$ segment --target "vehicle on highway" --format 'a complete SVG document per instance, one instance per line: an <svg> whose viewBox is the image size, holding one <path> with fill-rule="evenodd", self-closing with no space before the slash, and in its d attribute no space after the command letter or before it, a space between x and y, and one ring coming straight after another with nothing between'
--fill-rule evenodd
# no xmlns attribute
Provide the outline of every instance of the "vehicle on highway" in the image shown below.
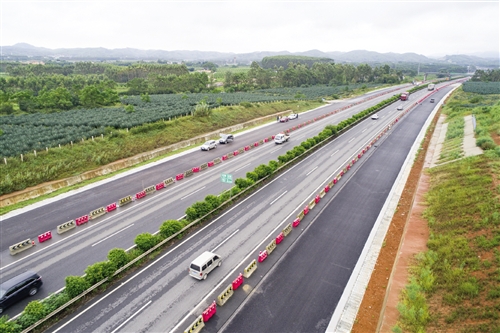
<svg viewBox="0 0 500 333"><path fill-rule="evenodd" d="M403 110L403 105L399 105L397 108L397 110Z"/></svg>
<svg viewBox="0 0 500 333"><path fill-rule="evenodd" d="M428 85L428 91L431 91L435 89L435 84L432 83Z"/></svg>
<svg viewBox="0 0 500 333"><path fill-rule="evenodd" d="M190 265L189 270L189 275L199 280L205 280L210 272L217 267L221 266L222 262L221 257L217 254L207 251L206 251L195 259Z"/></svg>
<svg viewBox="0 0 500 333"><path fill-rule="evenodd" d="M298 114L292 114L288 116L289 121L290 120L297 119L298 118Z"/></svg>
<svg viewBox="0 0 500 333"><path fill-rule="evenodd" d="M8 307L20 301L28 296L34 296L38 291L38 290L43 284L41 276L36 273L31 271L27 271L8 280L3 282L0 286L0 314Z"/></svg>
<svg viewBox="0 0 500 333"><path fill-rule="evenodd" d="M226 144L233 141L234 140L234 136L231 134L220 134L219 144Z"/></svg>
<svg viewBox="0 0 500 333"><path fill-rule="evenodd" d="M287 142L290 137L290 136L284 133L280 133L276 135L275 134L274 142L277 144L281 144L285 142Z"/></svg>
<svg viewBox="0 0 500 333"><path fill-rule="evenodd" d="M434 103L435 101L434 97L433 99L432 97L430 100L430 103Z"/></svg>
<svg viewBox="0 0 500 333"><path fill-rule="evenodd" d="M372 119L376 120L380 118L379 117L378 114L373 114L371 118Z"/></svg>
<svg viewBox="0 0 500 333"><path fill-rule="evenodd" d="M400 95L400 100L402 101L409 100L409 96L410 94L409 92L405 92Z"/></svg>
<svg viewBox="0 0 500 333"><path fill-rule="evenodd" d="M214 140L208 140L210 141L206 141L201 147L201 150L204 151L209 151L207 150L215 149L217 146L217 142Z"/></svg>
<svg viewBox="0 0 500 333"><path fill-rule="evenodd" d="M280 117L279 118L279 122L288 122L288 120L289 120L287 116L282 116Z"/></svg>

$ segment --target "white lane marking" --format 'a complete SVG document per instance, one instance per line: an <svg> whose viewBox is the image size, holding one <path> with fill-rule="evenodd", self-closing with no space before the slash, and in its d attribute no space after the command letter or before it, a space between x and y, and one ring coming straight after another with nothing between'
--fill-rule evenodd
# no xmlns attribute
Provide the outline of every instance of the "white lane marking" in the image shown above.
<svg viewBox="0 0 500 333"><path fill-rule="evenodd" d="M310 175L312 172L318 168L318 166L316 166L316 167L311 170L311 171L306 174L306 176Z"/></svg>
<svg viewBox="0 0 500 333"><path fill-rule="evenodd" d="M252 164L250 163L247 164L233 171L234 172L236 172Z"/></svg>
<svg viewBox="0 0 500 333"><path fill-rule="evenodd" d="M192 195L193 194L202 190L207 187L205 186L204 186L200 188L181 198L180 200L182 200Z"/></svg>
<svg viewBox="0 0 500 333"><path fill-rule="evenodd" d="M116 332L127 323L140 312L151 303L153 302L151 300L147 303L136 312L132 315L125 321L119 326L114 330L110 333L114 333Z"/></svg>
<svg viewBox="0 0 500 333"><path fill-rule="evenodd" d="M214 252L227 241L232 237L238 232L239 232L239 229L238 229L235 231L230 235L223 241L212 250L211 252Z"/></svg>
<svg viewBox="0 0 500 333"><path fill-rule="evenodd" d="M361 133L364 133L367 129L366 127Z"/></svg>
<svg viewBox="0 0 500 333"><path fill-rule="evenodd" d="M305 136L305 134L298 136L294 136L294 139L299 139Z"/></svg>
<svg viewBox="0 0 500 333"><path fill-rule="evenodd" d="M269 204L271 205L281 198L281 197L287 193L287 191L284 192L274 200Z"/></svg>
<svg viewBox="0 0 500 333"><path fill-rule="evenodd" d="M93 244L92 246L93 248L96 244L97 245L106 240L123 231L133 226L135 224L132 224L116 232L101 240Z"/></svg>
<svg viewBox="0 0 500 333"><path fill-rule="evenodd" d="M357 137L353 137L352 139L347 142L350 143Z"/></svg>
<svg viewBox="0 0 500 333"><path fill-rule="evenodd" d="M283 146L279 146L279 147L275 149L270 151L269 154L271 154L283 148L281 147Z"/></svg>
<svg viewBox="0 0 500 333"><path fill-rule="evenodd" d="M340 151L338 150L337 150L332 154L329 156L331 157Z"/></svg>

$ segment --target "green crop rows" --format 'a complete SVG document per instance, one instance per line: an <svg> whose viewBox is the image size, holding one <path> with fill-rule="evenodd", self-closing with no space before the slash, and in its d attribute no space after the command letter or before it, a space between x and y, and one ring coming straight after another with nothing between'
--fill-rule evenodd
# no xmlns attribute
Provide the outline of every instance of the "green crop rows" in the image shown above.
<svg viewBox="0 0 500 333"><path fill-rule="evenodd" d="M469 81L463 83L463 89L465 92L469 92L481 94L500 94L500 82L473 82Z"/></svg>

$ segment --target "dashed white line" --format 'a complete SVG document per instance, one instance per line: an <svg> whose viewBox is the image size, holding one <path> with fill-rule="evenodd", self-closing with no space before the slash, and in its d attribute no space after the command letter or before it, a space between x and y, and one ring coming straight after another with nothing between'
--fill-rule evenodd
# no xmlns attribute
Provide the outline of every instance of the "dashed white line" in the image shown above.
<svg viewBox="0 0 500 333"><path fill-rule="evenodd" d="M367 129L366 127L364 130L363 129L361 133L364 133Z"/></svg>
<svg viewBox="0 0 500 333"><path fill-rule="evenodd" d="M271 205L281 198L281 197L287 193L287 191L284 192L274 200L269 204Z"/></svg>
<svg viewBox="0 0 500 333"><path fill-rule="evenodd" d="M146 307L153 302L151 300L147 303L136 312L132 315L114 330L110 333L114 333L116 332L127 323L140 312Z"/></svg>
<svg viewBox="0 0 500 333"><path fill-rule="evenodd" d="M306 176L310 175L312 172L318 168L318 166L317 166L314 168L306 174Z"/></svg>
<svg viewBox="0 0 500 333"><path fill-rule="evenodd" d="M214 252L227 241L238 232L239 232L239 229L238 229L235 231L223 241L212 250L211 252Z"/></svg>
<svg viewBox="0 0 500 333"><path fill-rule="evenodd" d="M338 150L337 150L332 154L329 156L331 157L340 151Z"/></svg>
<svg viewBox="0 0 500 333"><path fill-rule="evenodd" d="M347 142L350 143L356 138L354 136L352 139Z"/></svg>
<svg viewBox="0 0 500 333"><path fill-rule="evenodd" d="M123 231L133 226L135 224L130 224L130 225L112 234L105 238L104 238L101 240L93 244L92 246L93 248L96 244L97 245L106 240Z"/></svg>
<svg viewBox="0 0 500 333"><path fill-rule="evenodd" d="M250 163L249 163L233 171L236 172L252 164Z"/></svg>
<svg viewBox="0 0 500 333"><path fill-rule="evenodd" d="M195 193L196 193L204 189L206 186L204 186L200 188L181 198L180 200L182 200L190 196Z"/></svg>

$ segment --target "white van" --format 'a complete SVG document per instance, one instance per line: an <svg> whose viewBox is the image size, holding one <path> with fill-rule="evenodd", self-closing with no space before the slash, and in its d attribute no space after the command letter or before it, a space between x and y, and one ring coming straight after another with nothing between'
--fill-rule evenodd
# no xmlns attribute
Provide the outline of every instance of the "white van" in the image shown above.
<svg viewBox="0 0 500 333"><path fill-rule="evenodd" d="M221 257L217 254L207 251L198 257L190 264L189 271L189 275L199 280L205 280L210 272L216 267L221 266L222 262Z"/></svg>

